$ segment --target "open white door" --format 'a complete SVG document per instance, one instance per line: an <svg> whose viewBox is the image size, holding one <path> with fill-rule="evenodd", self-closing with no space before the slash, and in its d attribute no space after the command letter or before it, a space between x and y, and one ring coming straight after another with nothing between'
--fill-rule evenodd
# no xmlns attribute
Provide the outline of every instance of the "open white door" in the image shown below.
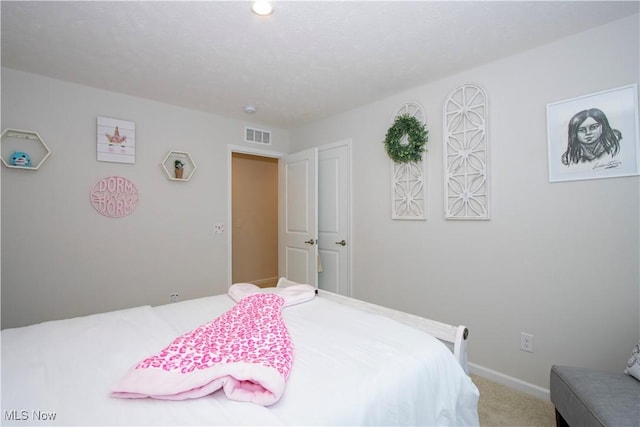
<svg viewBox="0 0 640 427"><path fill-rule="evenodd" d="M299 283L309 284L317 287L318 281L318 256L317 243L318 239L317 212L318 189L317 182L318 157L317 148L313 148L280 158L279 167L279 192L280 196L279 205L279 267L280 275Z"/></svg>

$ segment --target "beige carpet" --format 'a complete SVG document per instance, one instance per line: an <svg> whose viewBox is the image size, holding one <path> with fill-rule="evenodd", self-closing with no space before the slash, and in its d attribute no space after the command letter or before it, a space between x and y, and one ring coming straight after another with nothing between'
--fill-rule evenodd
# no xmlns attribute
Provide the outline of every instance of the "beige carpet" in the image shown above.
<svg viewBox="0 0 640 427"><path fill-rule="evenodd" d="M549 401L543 400L472 374L471 378L480 391L479 408L480 427L522 427L526 426L545 427L555 427L555 414L553 406Z"/></svg>

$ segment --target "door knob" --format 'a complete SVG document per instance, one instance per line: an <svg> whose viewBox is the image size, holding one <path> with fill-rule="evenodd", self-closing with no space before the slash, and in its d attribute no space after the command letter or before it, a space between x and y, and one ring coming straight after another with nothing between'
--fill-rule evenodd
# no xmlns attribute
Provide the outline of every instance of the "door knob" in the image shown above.
<svg viewBox="0 0 640 427"><path fill-rule="evenodd" d="M338 242L334 242L337 244L342 246L346 246L346 242L344 239Z"/></svg>
<svg viewBox="0 0 640 427"><path fill-rule="evenodd" d="M303 242L307 244L313 245L317 242L313 240L315 239L310 239L310 240Z"/></svg>

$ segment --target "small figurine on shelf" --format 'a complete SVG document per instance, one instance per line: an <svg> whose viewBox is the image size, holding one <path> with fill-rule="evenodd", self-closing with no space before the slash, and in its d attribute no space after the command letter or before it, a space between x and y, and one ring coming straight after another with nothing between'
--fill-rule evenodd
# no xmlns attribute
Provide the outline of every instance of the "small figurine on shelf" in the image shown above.
<svg viewBox="0 0 640 427"><path fill-rule="evenodd" d="M175 171L175 175L176 179L183 179L184 163L180 159L176 159L174 163Z"/></svg>
<svg viewBox="0 0 640 427"><path fill-rule="evenodd" d="M11 156L10 160L10 164L14 166L25 167L32 167L31 159L28 153L16 151Z"/></svg>

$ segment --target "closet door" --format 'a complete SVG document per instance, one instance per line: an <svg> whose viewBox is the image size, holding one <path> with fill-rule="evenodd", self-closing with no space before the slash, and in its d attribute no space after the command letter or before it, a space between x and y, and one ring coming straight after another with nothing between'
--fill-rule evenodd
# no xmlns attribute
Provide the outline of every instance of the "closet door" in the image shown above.
<svg viewBox="0 0 640 427"><path fill-rule="evenodd" d="M319 194L318 221L319 239L318 246L320 265L318 276L318 288L351 297L350 265L351 253L350 212L350 146L348 140L337 143L319 147L318 160L318 188Z"/></svg>
<svg viewBox="0 0 640 427"><path fill-rule="evenodd" d="M296 282L309 284L317 287L318 281L318 228L317 215L318 185L317 181L318 165L318 152L316 147L286 156L279 161L279 192L280 196L279 205L280 209L279 218L280 223L279 230L279 255L280 275Z"/></svg>

